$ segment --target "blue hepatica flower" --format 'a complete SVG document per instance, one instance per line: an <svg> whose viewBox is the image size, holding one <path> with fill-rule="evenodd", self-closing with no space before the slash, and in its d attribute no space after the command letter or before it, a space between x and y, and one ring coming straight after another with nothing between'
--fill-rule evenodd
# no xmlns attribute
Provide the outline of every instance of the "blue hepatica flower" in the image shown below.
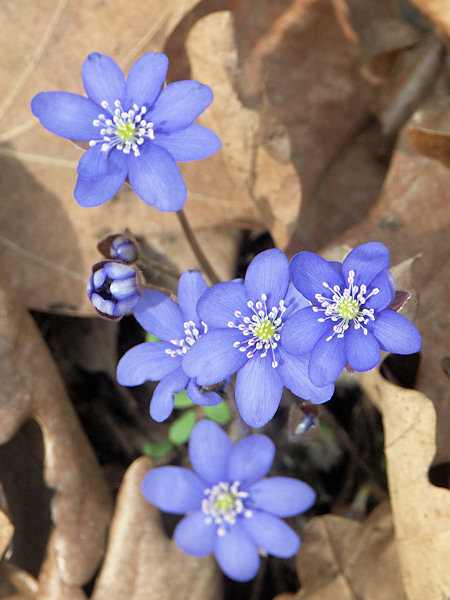
<svg viewBox="0 0 450 600"><path fill-rule="evenodd" d="M160 292L153 290L144 290L141 299L132 310L133 314L144 329L163 341L142 343L129 350L119 362L117 370L117 379L120 384L127 386L136 386L148 381L160 381L153 395L150 405L150 415L158 422L167 419L173 410L174 400L173 394L185 390L190 399L198 405L218 405L221 401L220 395L213 391L201 391L195 381L188 376L182 366L182 358L187 355L207 330L207 326L199 319L196 309L197 301L206 289L207 285L201 274L196 271L186 271L180 278L178 288L178 304Z"/></svg>
<svg viewBox="0 0 450 600"><path fill-rule="evenodd" d="M273 249L260 253L248 267L244 282L238 281L220 283L207 290L200 299L197 308L199 316L208 326L208 331L183 358L182 366L185 372L196 380L198 385L210 385L221 381L237 371L236 388L236 402L243 420L252 427L261 427L271 419L277 410L284 385L300 397L319 403L330 399L334 389L332 385L318 387L311 382L308 376L309 355L299 357L293 356L286 351L280 338L281 332L296 311L310 303L289 283L288 260L281 250Z"/></svg>
<svg viewBox="0 0 450 600"><path fill-rule="evenodd" d="M342 263L329 262L312 252L301 252L293 257L290 267L292 281L296 287L313 304L296 312L281 334L282 341L287 350L294 354L312 353L309 364L309 376L316 385L325 385L334 382L347 364L356 371L366 371L372 369L381 361L381 349L400 354L408 354L418 352L421 346L421 337L415 326L407 319L389 308L395 293L395 283L389 271L389 251L381 242L370 242L354 248Z"/></svg>
<svg viewBox="0 0 450 600"><path fill-rule="evenodd" d="M300 541L296 533L279 518L298 514L310 508L315 500L315 494L311 487L302 481L284 477L262 478L269 472L274 456L274 444L267 436L253 435L239 441L234 447L228 437L219 426L210 421L202 420L193 429L189 444L189 453L194 472L182 467L168 466L151 470L145 477L142 483L143 494L148 501L164 511L177 514L189 513L177 526L174 533L175 541L184 552L200 557L213 553L225 574L238 581L247 581L255 576L259 567L258 548L281 558L293 556L299 549Z"/></svg>
<svg viewBox="0 0 450 600"><path fill-rule="evenodd" d="M132 67L126 81L123 72L110 57L97 53L90 54L82 66L82 78L87 97L67 92L41 92L34 97L31 103L32 112L48 130L64 138L89 143L90 147L82 157L78 166L78 180L73 195L81 206L90 207L102 204L111 198L128 178L132 188L143 201L165 212L176 211L182 208L186 200L186 187L176 162L198 160L214 154L221 146L220 140L212 131L193 122L213 101L213 93L209 87L192 80L172 83L163 88L168 66L168 59L164 54L150 52L142 56Z"/></svg>

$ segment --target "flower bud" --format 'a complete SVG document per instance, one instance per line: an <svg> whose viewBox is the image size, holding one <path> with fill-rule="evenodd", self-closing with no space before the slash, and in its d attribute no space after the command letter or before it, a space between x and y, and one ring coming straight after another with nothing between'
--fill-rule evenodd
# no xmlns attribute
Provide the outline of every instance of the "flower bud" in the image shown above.
<svg viewBox="0 0 450 600"><path fill-rule="evenodd" d="M125 235L119 234L111 234L98 243L98 249L106 258L121 261L128 264L135 262L138 257L138 250L134 241Z"/></svg>
<svg viewBox="0 0 450 600"><path fill-rule="evenodd" d="M89 280L87 287L87 293L94 307L101 316L113 320L117 320L121 318L132 308L136 305L140 298L142 291L142 283L140 274L136 269L122 262L112 261L102 261L95 264L92 268L93 273Z"/></svg>

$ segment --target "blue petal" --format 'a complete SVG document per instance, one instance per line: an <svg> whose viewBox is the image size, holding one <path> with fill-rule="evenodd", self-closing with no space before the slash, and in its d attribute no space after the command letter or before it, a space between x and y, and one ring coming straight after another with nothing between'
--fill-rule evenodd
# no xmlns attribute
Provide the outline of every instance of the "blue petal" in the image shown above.
<svg viewBox="0 0 450 600"><path fill-rule="evenodd" d="M207 524L205 521L205 514L201 511L196 511L180 521L174 532L174 538L177 544L182 551L190 555L201 557L206 556L213 552L217 535L216 529L216 525L212 523Z"/></svg>
<svg viewBox="0 0 450 600"><path fill-rule="evenodd" d="M292 355L299 355L307 353L311 351L318 340L330 330L331 332L333 323L329 320L320 323L318 319L323 317L324 313L322 311L318 312L314 312L312 307L307 307L293 314L284 324L280 334L281 343L284 349Z"/></svg>
<svg viewBox="0 0 450 600"><path fill-rule="evenodd" d="M184 328L184 320L179 307L175 302L160 292L153 290L144 290L139 304L134 308L133 313L137 320L144 329L158 338L166 341L175 340L180 340L185 337Z"/></svg>
<svg viewBox="0 0 450 600"><path fill-rule="evenodd" d="M241 440L234 446L229 458L227 473L227 480L233 482L238 481L245 484L253 483L266 475L270 469L275 455L275 446L272 440L266 436L255 434Z"/></svg>
<svg viewBox="0 0 450 600"><path fill-rule="evenodd" d="M148 142L140 147L141 155L137 157L132 154L128 155L128 170L130 185L138 196L147 204L154 207L163 212L179 211L184 205L187 197L186 187L180 171L174 160L168 152L155 144Z"/></svg>
<svg viewBox="0 0 450 600"><path fill-rule="evenodd" d="M377 294L370 296L364 305L364 308L371 309L378 311L384 310L386 308L391 304L395 294L395 283L391 274L386 268L373 279L368 287L368 294L375 288L380 289Z"/></svg>
<svg viewBox="0 0 450 600"><path fill-rule="evenodd" d="M334 383L341 373L347 362L345 350L345 340L342 338L338 338L336 334L331 340L327 341L324 335L316 344L311 354L309 369L309 376L312 382L319 387Z"/></svg>
<svg viewBox="0 0 450 600"><path fill-rule="evenodd" d="M232 447L232 443L221 427L212 421L204 419L196 424L192 431L189 442L189 455L192 466L196 473L204 480L212 485L225 480L228 460Z"/></svg>
<svg viewBox="0 0 450 600"><path fill-rule="evenodd" d="M108 162L109 156L117 154L116 152L108 153L102 151L101 144L97 144L94 146L89 148L82 156L78 164L77 170L80 177L86 179L95 179L99 177L103 177L109 174L116 172L126 171L126 164L124 160L119 164L115 162Z"/></svg>
<svg viewBox="0 0 450 600"><path fill-rule="evenodd" d="M283 386L277 372L277 368L272 367L271 362L271 357L260 358L254 355L239 371L236 380L236 401L239 412L243 420L251 427L261 427L267 423L274 415L278 408L280 402Z"/></svg>
<svg viewBox="0 0 450 600"><path fill-rule="evenodd" d="M314 490L307 484L302 481L285 477L272 477L262 480L252 485L249 489L250 497L252 506L259 509L281 517L287 517L296 515L307 510L314 504L316 497Z"/></svg>
<svg viewBox="0 0 450 600"><path fill-rule="evenodd" d="M180 514L193 511L199 511L203 497L204 484L200 480L193 472L183 467L171 466L166 466L161 468L153 469L147 473L142 482L142 492L147 501L155 505L161 510L171 513Z"/></svg>
<svg viewBox="0 0 450 600"><path fill-rule="evenodd" d="M89 99L79 95L67 92L41 92L34 97L31 102L31 108L32 112L39 120L44 127L53 133L64 138L80 141L89 141L98 138L98 128L93 125L93 120L98 118L101 109Z"/></svg>
<svg viewBox="0 0 450 600"><path fill-rule="evenodd" d="M289 283L289 263L284 253L278 249L271 249L258 254L251 262L247 270L244 284L247 297L251 300L255 302L261 299L262 294L267 294L267 307L269 311L273 306L278 307L279 302L285 298Z"/></svg>
<svg viewBox="0 0 450 600"><path fill-rule="evenodd" d="M181 357L173 357L167 354L164 350L170 346L164 342L145 342L134 347L127 351L118 363L117 372L117 380L121 385L130 386L140 385L148 380L153 381L158 381L179 367L181 363Z"/></svg>
<svg viewBox="0 0 450 600"><path fill-rule="evenodd" d="M421 337L419 331L408 319L394 311L388 309L376 315L374 322L369 324L368 327L374 334L383 349L393 353L402 354L409 354L418 352L421 347Z"/></svg>
<svg viewBox="0 0 450 600"><path fill-rule="evenodd" d="M209 129L198 124L194 123L185 129L179 130L169 133L164 133L160 132L155 134L155 143L165 149L177 162L192 161L206 158L212 155L219 150L221 146L221 142L217 135Z"/></svg>
<svg viewBox="0 0 450 600"><path fill-rule="evenodd" d="M259 568L259 557L257 547L239 521L233 524L224 536L217 536L214 554L223 572L229 577L237 581L248 581L255 577Z"/></svg>
<svg viewBox="0 0 450 600"><path fill-rule="evenodd" d="M188 378L184 373L182 369L178 368L170 373L160 381L153 394L150 404L150 415L156 422L161 422L167 419L172 412L174 405L174 399L173 394L178 393L184 390L188 382Z"/></svg>
<svg viewBox="0 0 450 600"><path fill-rule="evenodd" d="M367 371L377 366L381 359L381 353L379 344L375 336L368 332L365 336L361 328L357 329L352 328L345 333L345 346L347 361L354 370L362 372Z"/></svg>
<svg viewBox="0 0 450 600"><path fill-rule="evenodd" d="M220 395L211 391L200 391L199 387L195 383L193 379L190 379L188 384L186 388L186 392L191 401L198 405L203 406L214 406L219 404L223 401Z"/></svg>
<svg viewBox="0 0 450 600"><path fill-rule="evenodd" d="M217 329L209 332L198 340L184 356L182 365L184 370L190 377L195 378L198 385L211 385L222 381L242 367L243 364L248 360L245 353L232 346L238 337L233 329Z"/></svg>
<svg viewBox="0 0 450 600"><path fill-rule="evenodd" d="M200 297L208 288L207 284L203 277L198 271L192 270L187 270L181 276L178 285L178 304L186 321L194 321L196 324L198 320L197 307L197 303Z"/></svg>
<svg viewBox="0 0 450 600"><path fill-rule="evenodd" d="M247 531L258 547L270 554L282 558L287 558L295 555L300 547L300 539L296 533L278 517L264 512L254 511L252 517L242 519L241 523Z"/></svg>
<svg viewBox="0 0 450 600"><path fill-rule="evenodd" d="M159 94L164 83L168 67L168 57L162 53L148 52L138 59L130 69L127 79L125 93L125 106L130 109L135 103L140 107L144 105L150 108L154 103Z"/></svg>
<svg viewBox="0 0 450 600"><path fill-rule="evenodd" d="M174 82L168 85L164 88L150 111L148 118L154 123L155 131L168 133L174 131L186 128L210 105L213 99L213 93L211 88L196 81L191 80Z"/></svg>
<svg viewBox="0 0 450 600"><path fill-rule="evenodd" d="M227 327L228 322L236 322L236 317L233 313L237 310L241 311L244 316L249 316L251 313L246 304L247 300L243 283L232 281L217 284L208 289L202 296L197 305L197 310L199 317L211 327L218 328L222 328Z"/></svg>
<svg viewBox="0 0 450 600"><path fill-rule="evenodd" d="M299 310L310 306L310 303L294 286L291 281L289 284L287 293L285 299L286 312L284 314L283 319L286 320L290 315Z"/></svg>
<svg viewBox="0 0 450 600"><path fill-rule="evenodd" d="M118 279L116 280L126 279L134 277L136 273L133 268L127 265L118 262L112 261L105 261L103 268L106 275L112 279Z"/></svg>
<svg viewBox="0 0 450 600"><path fill-rule="evenodd" d="M87 94L92 101L99 105L104 101L108 102L111 112L114 112L115 108L114 104L115 100L122 101L125 87L125 78L122 71L113 59L105 55L100 54L96 52L89 55L85 61L82 68L82 77L84 88ZM105 109L98 112L103 114Z"/></svg>
<svg viewBox="0 0 450 600"><path fill-rule="evenodd" d="M337 271L324 259L318 255L307 251L303 251L295 255L292 259L290 265L290 275L293 283L298 290L309 300L317 306L318 302L315 295L319 293L327 297L331 297L331 293L323 285L324 281L332 288L337 284L340 288L342 292L345 287L343 279Z"/></svg>
<svg viewBox="0 0 450 600"><path fill-rule="evenodd" d="M94 207L103 204L113 197L121 188L126 178L126 171L122 174L114 175L92 179L84 179L79 176L74 191L74 197L79 205L83 207Z"/></svg>
<svg viewBox="0 0 450 600"><path fill-rule="evenodd" d="M353 249L347 256L343 262L342 269L342 276L347 283L350 269L355 271L355 284L359 286L362 284L368 286L379 272L389 267L389 250L380 242L368 242Z"/></svg>
<svg viewBox="0 0 450 600"><path fill-rule="evenodd" d="M322 387L318 387L311 382L308 371L309 366L310 354L297 357L292 356L281 348L279 349L279 360L278 373L283 385L289 389L296 395L304 399L312 402L318 404L328 401L332 396L334 392L334 385L330 384Z"/></svg>

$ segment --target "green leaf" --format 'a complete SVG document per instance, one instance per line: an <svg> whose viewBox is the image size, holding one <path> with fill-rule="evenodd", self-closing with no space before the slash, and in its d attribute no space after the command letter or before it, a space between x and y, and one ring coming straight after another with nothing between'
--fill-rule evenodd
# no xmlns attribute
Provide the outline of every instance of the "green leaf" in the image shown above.
<svg viewBox="0 0 450 600"><path fill-rule="evenodd" d="M212 420L221 425L226 425L230 421L231 417L231 413L229 408L226 402L222 401L222 403L218 405L214 406L202 406L202 409L206 417Z"/></svg>
<svg viewBox="0 0 450 600"><path fill-rule="evenodd" d="M190 436L192 430L196 422L196 416L195 409L190 409L172 423L169 430L169 439L175 446L181 445L187 442Z"/></svg>
<svg viewBox="0 0 450 600"><path fill-rule="evenodd" d="M161 441L151 442L152 441L145 442L142 447L142 452L147 455L153 458L160 458L166 455L171 451L173 447L171 443L165 439Z"/></svg>
<svg viewBox="0 0 450 600"><path fill-rule="evenodd" d="M159 339L152 334L147 332L145 336L145 341L148 342L155 342L160 341Z"/></svg>
<svg viewBox="0 0 450 600"><path fill-rule="evenodd" d="M173 394L174 398L174 407L177 409L187 408L193 406L193 403L188 396L185 390L181 391L183 392Z"/></svg>

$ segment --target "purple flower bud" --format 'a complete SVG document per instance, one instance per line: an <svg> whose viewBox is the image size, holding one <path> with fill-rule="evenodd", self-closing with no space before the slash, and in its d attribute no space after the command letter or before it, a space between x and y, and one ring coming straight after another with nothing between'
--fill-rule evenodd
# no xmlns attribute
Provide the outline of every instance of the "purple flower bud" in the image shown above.
<svg viewBox="0 0 450 600"><path fill-rule="evenodd" d="M138 257L138 250L133 240L126 236L121 234L114 234L108 236L100 241L97 246L99 250L106 258L121 261L128 264L135 262Z"/></svg>
<svg viewBox="0 0 450 600"><path fill-rule="evenodd" d="M94 307L101 316L113 320L117 320L121 318L132 308L136 305L140 298L142 291L142 282L139 272L134 268L122 262L112 261L102 261L95 264L92 268L93 273L89 280L87 287L87 293Z"/></svg>

